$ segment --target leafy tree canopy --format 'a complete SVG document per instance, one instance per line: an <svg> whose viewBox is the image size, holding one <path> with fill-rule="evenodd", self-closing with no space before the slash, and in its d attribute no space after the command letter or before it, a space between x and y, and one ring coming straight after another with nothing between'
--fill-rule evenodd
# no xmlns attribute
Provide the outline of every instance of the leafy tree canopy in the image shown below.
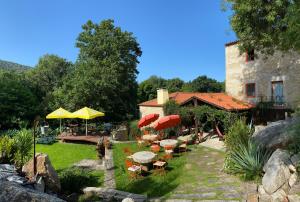
<svg viewBox="0 0 300 202"><path fill-rule="evenodd" d="M89 21L82 26L83 31L78 36L76 44L80 51L78 60L74 72L68 76L62 87L57 89L54 93L56 99L52 106L57 107L61 105L66 107L71 110L77 109L87 105L95 109L104 111L109 119L120 120L125 119L137 112L137 92L138 84L136 83L138 58L142 53L139 45L132 33L126 31L122 31L120 27L115 27L113 20L105 20L98 24Z"/></svg>
<svg viewBox="0 0 300 202"><path fill-rule="evenodd" d="M170 93L178 91L181 91L183 84L184 86L184 81L178 78L169 79L165 79L160 77L155 76L151 76L146 80L142 82L139 84L138 93L139 102L141 102L152 99L156 98L157 94L157 89L160 88L167 88L169 92Z"/></svg>
<svg viewBox="0 0 300 202"><path fill-rule="evenodd" d="M37 100L35 95L32 92L27 81L25 81L23 75L17 73L12 71L8 71L0 70L0 84L1 88L0 95L0 129L17 128L25 122L29 123L34 117L36 113Z"/></svg>
<svg viewBox="0 0 300 202"><path fill-rule="evenodd" d="M184 90L190 92L220 92L224 91L224 85L223 83L211 78L209 78L206 76L200 76L198 77L185 85Z"/></svg>
<svg viewBox="0 0 300 202"><path fill-rule="evenodd" d="M73 64L65 59L55 55L51 55L47 54L40 58L36 67L28 72L28 78L31 84L32 89L35 94L40 98L39 102L40 104L38 108L44 112L49 111L48 107L50 99L53 99L52 92L53 94L54 89L61 87L63 83L64 78L73 70Z"/></svg>
<svg viewBox="0 0 300 202"><path fill-rule="evenodd" d="M293 50L300 52L300 0L225 0L225 5L234 12L232 16L231 15L230 22L232 27L240 41L239 47L242 52L253 49L257 49L267 54L272 54L276 50L286 51Z"/></svg>
<svg viewBox="0 0 300 202"><path fill-rule="evenodd" d="M193 80L189 82L185 82L179 78L167 79L155 76L152 76L145 80L139 84L138 93L139 102L141 102L149 100L156 98L157 94L157 89L160 88L164 88L168 89L169 93L178 92L178 91L191 92L220 92L224 91L224 82L219 82L214 79L209 78L206 76L200 76Z"/></svg>

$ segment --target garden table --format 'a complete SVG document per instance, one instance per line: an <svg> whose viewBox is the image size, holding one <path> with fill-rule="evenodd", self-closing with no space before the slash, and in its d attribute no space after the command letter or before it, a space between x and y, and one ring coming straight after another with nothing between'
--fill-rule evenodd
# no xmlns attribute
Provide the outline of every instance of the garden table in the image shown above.
<svg viewBox="0 0 300 202"><path fill-rule="evenodd" d="M145 164L152 162L153 159L155 158L156 154L152 152L148 151L139 151L141 152L137 152L132 155L133 160L138 163Z"/></svg>
<svg viewBox="0 0 300 202"><path fill-rule="evenodd" d="M143 135L142 138L144 140L151 141L155 141L157 139L157 135L151 134L147 134L149 135Z"/></svg>
<svg viewBox="0 0 300 202"><path fill-rule="evenodd" d="M169 146L176 147L176 146L178 142L177 140L171 139L166 139L161 141L160 142L160 146L165 147L165 146Z"/></svg>

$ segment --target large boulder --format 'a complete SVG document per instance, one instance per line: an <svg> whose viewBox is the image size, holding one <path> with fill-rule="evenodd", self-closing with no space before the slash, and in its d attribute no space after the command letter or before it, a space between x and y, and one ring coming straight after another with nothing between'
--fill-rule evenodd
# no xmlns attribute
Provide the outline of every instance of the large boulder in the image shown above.
<svg viewBox="0 0 300 202"><path fill-rule="evenodd" d="M269 194L271 194L275 192L281 187L289 181L291 175L290 172L289 166L291 163L288 152L280 149L277 149L272 155L268 161L265 165L263 169L265 173L262 180L262 184L265 191Z"/></svg>
<svg viewBox="0 0 300 202"><path fill-rule="evenodd" d="M283 166L276 166L272 167L268 170L263 177L262 182L262 184L265 190L268 194L272 194L273 193L286 183L287 179L287 176L285 175L289 175L289 170L287 169Z"/></svg>
<svg viewBox="0 0 300 202"><path fill-rule="evenodd" d="M0 186L0 201L3 202L30 202L34 201L45 202L62 202L65 200L62 200L52 195L50 195L45 193L39 192L33 189L24 187L16 183L12 182L5 181L1 181Z"/></svg>
<svg viewBox="0 0 300 202"><path fill-rule="evenodd" d="M9 177L17 175L16 169L15 166L8 164L0 164L0 180L5 180Z"/></svg>
<svg viewBox="0 0 300 202"><path fill-rule="evenodd" d="M37 173L38 175L43 177L45 184L46 191L50 191L58 193L61 189L61 186L60 181L57 174L50 161L49 157L45 154L40 153L36 155L36 164ZM24 165L22 169L22 173L23 171L30 180L34 177L33 164L33 159L32 159Z"/></svg>
<svg viewBox="0 0 300 202"><path fill-rule="evenodd" d="M267 170L273 168L275 166L286 165L288 166L292 164L292 163L290 159L290 155L286 150L278 149L271 155L271 156L267 162L264 166L263 168L264 172L267 172Z"/></svg>
<svg viewBox="0 0 300 202"><path fill-rule="evenodd" d="M266 147L267 148L275 149L280 148L284 148L291 142L292 138L290 134L291 132L289 128L294 124L300 122L299 118L289 118L291 119L283 120L271 123L268 125L262 128L256 128L256 129L253 135L254 140L258 143Z"/></svg>

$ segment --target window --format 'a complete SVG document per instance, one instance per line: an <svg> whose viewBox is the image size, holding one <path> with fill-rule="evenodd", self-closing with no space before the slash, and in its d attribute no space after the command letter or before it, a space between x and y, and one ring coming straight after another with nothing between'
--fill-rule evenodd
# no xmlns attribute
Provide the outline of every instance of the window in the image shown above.
<svg viewBox="0 0 300 202"><path fill-rule="evenodd" d="M254 61L255 57L254 49L247 51L246 54L246 62L250 61Z"/></svg>
<svg viewBox="0 0 300 202"><path fill-rule="evenodd" d="M246 96L249 97L255 97L255 83L250 83L246 84Z"/></svg>

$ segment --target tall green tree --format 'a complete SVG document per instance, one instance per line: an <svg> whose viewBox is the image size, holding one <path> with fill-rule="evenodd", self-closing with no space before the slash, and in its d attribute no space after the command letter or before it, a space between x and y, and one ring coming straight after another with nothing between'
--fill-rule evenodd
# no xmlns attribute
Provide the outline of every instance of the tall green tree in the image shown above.
<svg viewBox="0 0 300 202"><path fill-rule="evenodd" d="M38 105L38 101L36 97L32 92L29 86L29 84L24 78L22 74L12 71L8 71L0 70L0 85L1 89L0 94L0 129L18 128L26 122L28 123L32 121L37 112L36 106Z"/></svg>
<svg viewBox="0 0 300 202"><path fill-rule="evenodd" d="M206 76L199 76L190 82L186 83L183 87L183 91L190 92L220 92L224 91L224 85L222 82L218 82L217 80L210 78Z"/></svg>
<svg viewBox="0 0 300 202"><path fill-rule="evenodd" d="M182 88L185 82L179 78L172 78L174 79L170 79L166 80L166 87L169 91L169 92L173 93L171 92L176 92L181 91Z"/></svg>
<svg viewBox="0 0 300 202"><path fill-rule="evenodd" d="M247 50L256 49L267 54L273 54L275 50L279 50L283 51L294 50L300 52L300 0L226 0L228 8L232 10L233 14L230 19L230 23L240 42L239 47L242 52L246 52Z"/></svg>
<svg viewBox="0 0 300 202"><path fill-rule="evenodd" d="M185 92L223 92L224 90L224 82L219 82L206 76L200 76L190 82L185 82L179 78L167 79L155 76L152 76L145 80L139 84L138 93L138 101L141 102L153 99L157 97L157 89L160 88L164 88L168 89L169 93L184 91Z"/></svg>
<svg viewBox="0 0 300 202"><path fill-rule="evenodd" d="M153 99L157 97L157 89L160 88L166 88L167 86L167 84L166 79L164 79L160 77L154 76L152 76L145 80L139 84L138 91L138 101L141 102Z"/></svg>
<svg viewBox="0 0 300 202"><path fill-rule="evenodd" d="M53 98L53 91L57 88L61 87L66 76L73 71L73 64L65 59L60 57L56 55L52 55L46 54L39 59L38 63L35 68L28 72L28 78L31 84L32 91L39 97L39 103L40 103L38 108L41 110L41 114L46 113L44 112L49 112L49 103Z"/></svg>
<svg viewBox="0 0 300 202"><path fill-rule="evenodd" d="M98 110L102 110L106 113L106 117L112 120L120 120L125 119L133 115L137 112L137 91L138 85L136 79L138 73L137 69L138 59L142 53L139 45L132 33L121 30L121 28L115 26L113 20L105 20L98 24L89 21L82 26L82 30L77 39L76 45L80 50L78 59L73 73L69 75L62 87L55 90L54 94L56 99L52 106L62 105L67 106L71 111L87 105Z"/></svg>

